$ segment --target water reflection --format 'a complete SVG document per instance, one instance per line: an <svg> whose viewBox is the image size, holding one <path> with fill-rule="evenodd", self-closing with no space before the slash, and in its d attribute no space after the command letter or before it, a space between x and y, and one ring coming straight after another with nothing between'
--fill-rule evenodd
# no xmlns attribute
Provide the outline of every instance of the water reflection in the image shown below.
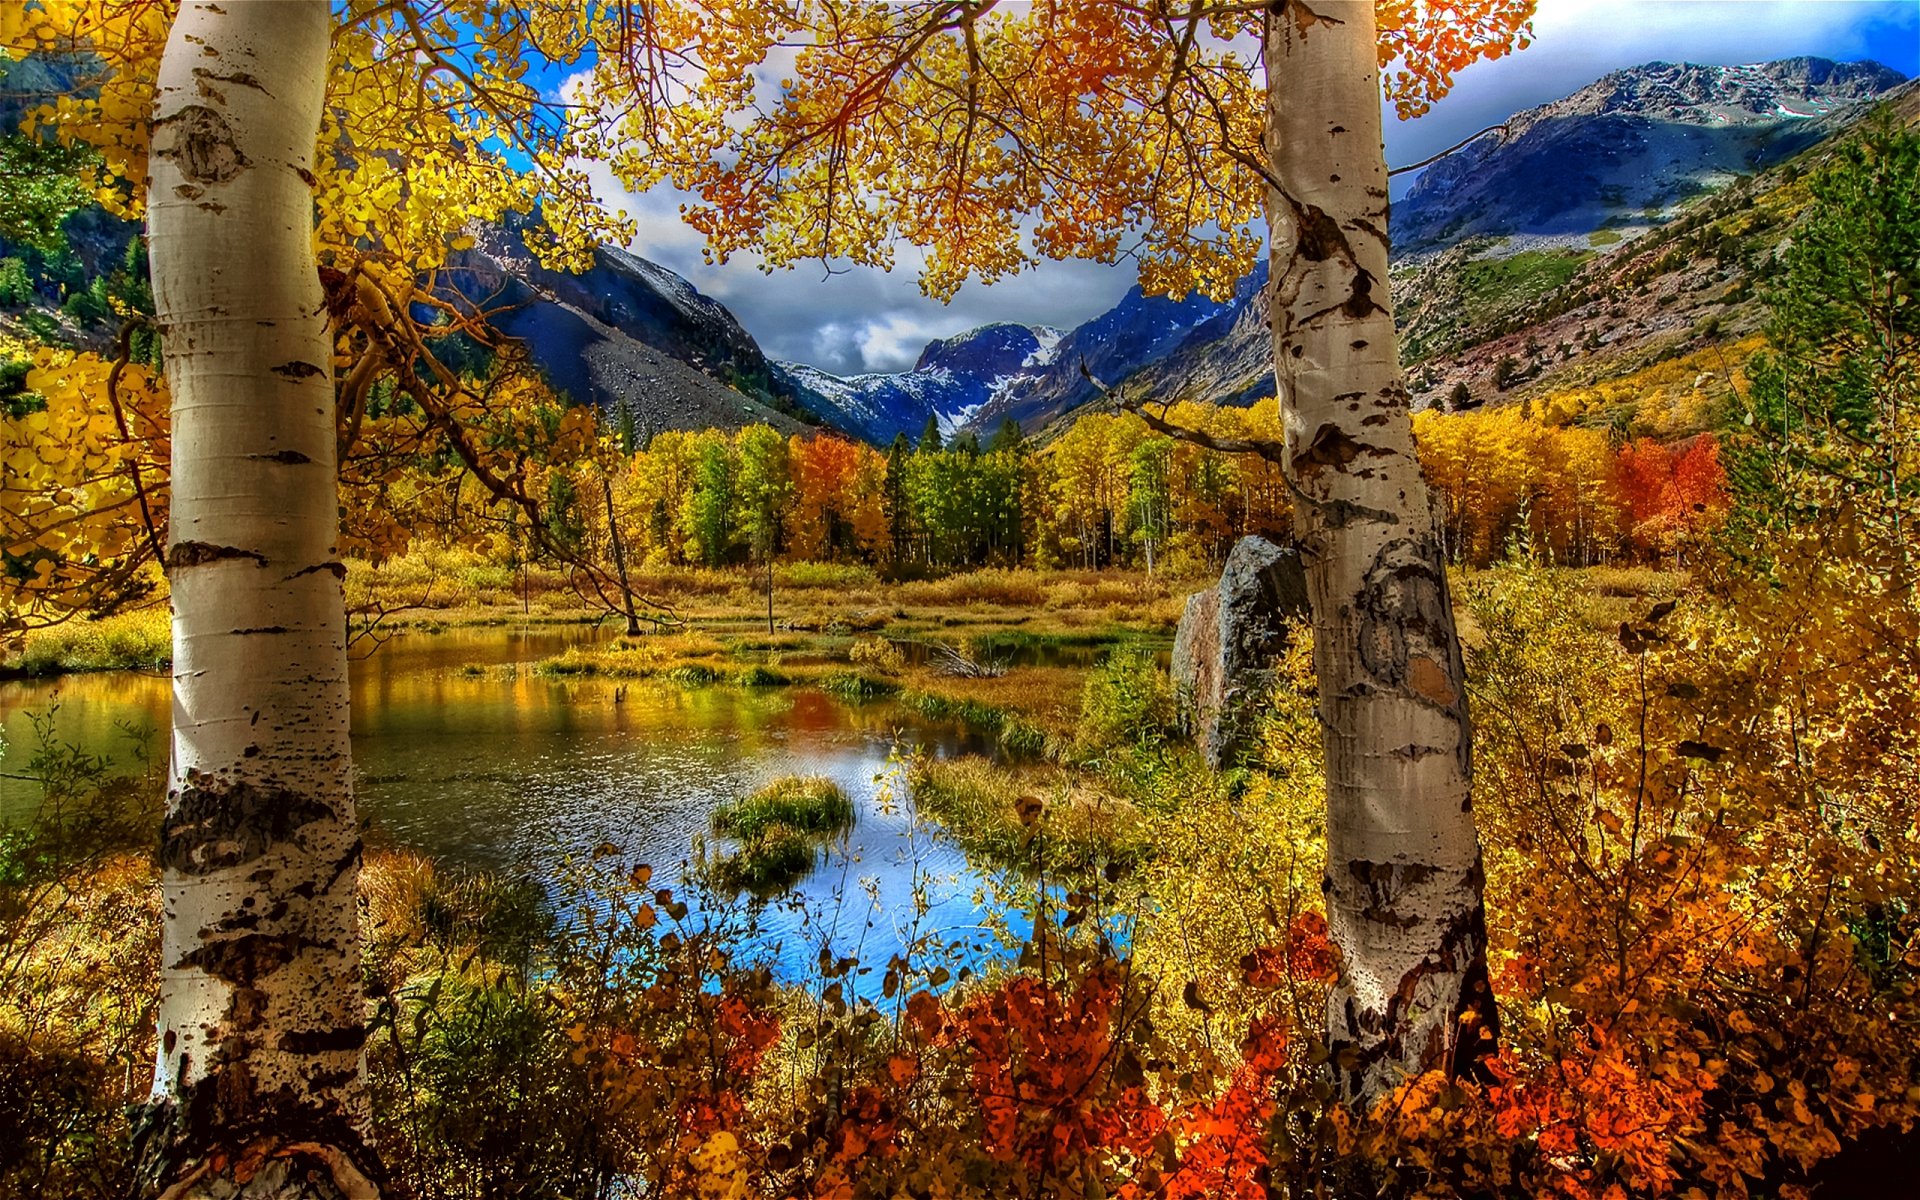
<svg viewBox="0 0 1920 1200"><path fill-rule="evenodd" d="M679 888L713 806L788 773L829 776L856 801L855 826L795 892L800 904L770 906L760 923L763 951L795 978L818 951L807 930L833 930L836 955L858 950L864 962L884 964L915 917L915 887L927 905L926 925L956 932L984 921L972 898L981 881L959 852L915 820L898 758L910 746L943 756L982 748L957 728L927 724L885 703L849 708L811 689L698 688L553 679L534 675L531 664L582 640L605 636L583 627L525 630L464 630L401 637L353 666L353 736L362 810L377 840L419 849L449 864L482 869L523 869L551 879L563 854L584 855L603 840L654 866L657 883ZM56 736L130 766L134 756L121 727L151 729L153 751L164 756L169 682L164 676L124 672L0 684L8 752L0 770L19 773L35 739L26 713L53 711ZM31 810L36 790L28 781L0 778L0 815L15 820Z"/></svg>

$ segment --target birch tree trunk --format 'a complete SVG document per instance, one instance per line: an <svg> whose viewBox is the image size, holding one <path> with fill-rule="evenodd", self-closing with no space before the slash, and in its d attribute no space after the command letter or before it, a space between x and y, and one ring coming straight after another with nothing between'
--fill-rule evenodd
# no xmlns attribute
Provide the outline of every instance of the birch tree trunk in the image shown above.
<svg viewBox="0 0 1920 1200"><path fill-rule="evenodd" d="M312 165L323 100L332 24L327 1L185 3L174 21L160 69L152 126L149 223L153 286L172 397L172 502L167 561L175 625L171 783L162 841L164 924L157 1074L137 1138L143 1190L170 1196L376 1196L377 1165L367 1145L360 1087L364 1032L354 894L361 854L350 789L349 702L336 491L336 444L329 322L313 259Z"/></svg>
<svg viewBox="0 0 1920 1200"><path fill-rule="evenodd" d="M1268 16L1266 46L1272 318L1278 391L1285 423L1285 469L1297 488L1295 526L1308 571L1328 792L1328 860L1323 886L1332 938L1344 953L1340 978L1329 999L1329 1030L1341 1089L1351 1100L1376 1100L1408 1073L1464 1070L1492 1046L1497 1020L1486 975L1482 866L1471 803L1471 751L1463 669L1439 541L1413 442L1409 396L1401 373L1388 285L1387 184L1373 0L1282 0Z"/></svg>

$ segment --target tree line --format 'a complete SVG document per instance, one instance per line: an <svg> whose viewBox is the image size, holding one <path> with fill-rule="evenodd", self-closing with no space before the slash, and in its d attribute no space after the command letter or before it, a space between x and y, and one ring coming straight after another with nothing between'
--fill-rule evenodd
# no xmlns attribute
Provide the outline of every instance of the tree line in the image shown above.
<svg viewBox="0 0 1920 1200"><path fill-rule="evenodd" d="M985 444L970 430L944 439L932 421L917 443L900 434L886 450L830 434L782 434L768 426L661 432L641 441L625 411L614 413L605 453L554 466L547 519L568 548L611 561L616 543L627 560L652 566L719 566L780 560L861 561L906 574L989 566L1205 570L1244 535L1290 536L1293 502L1277 464L1257 455L1222 451L1157 432L1136 412L1086 412L1044 445L1007 421ZM1420 460L1437 498L1449 561L1481 567L1513 556L1560 566L1670 561L1686 535L1716 520L1727 504L1718 441L1708 434L1670 443L1578 426L1552 426L1510 408L1462 413L1423 412L1414 419ZM1278 407L1270 398L1244 410L1185 401L1168 407L1164 419L1229 438L1278 437Z"/></svg>

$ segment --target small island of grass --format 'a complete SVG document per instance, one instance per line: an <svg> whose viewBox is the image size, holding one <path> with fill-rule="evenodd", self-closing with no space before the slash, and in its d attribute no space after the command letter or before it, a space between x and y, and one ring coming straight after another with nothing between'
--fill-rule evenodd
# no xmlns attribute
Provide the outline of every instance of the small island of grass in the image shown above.
<svg viewBox="0 0 1920 1200"><path fill-rule="evenodd" d="M830 836L844 832L854 821L853 803L842 787L827 778L793 776L775 780L746 797L718 806L711 816L712 831L739 844L737 852L716 858L709 867L715 883L727 889L748 891L763 896L788 890L813 868L820 844Z"/></svg>

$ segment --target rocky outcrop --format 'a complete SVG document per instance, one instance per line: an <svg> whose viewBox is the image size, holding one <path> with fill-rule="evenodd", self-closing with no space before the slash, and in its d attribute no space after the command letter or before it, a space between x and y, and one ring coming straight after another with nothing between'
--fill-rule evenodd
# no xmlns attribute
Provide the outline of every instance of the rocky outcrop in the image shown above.
<svg viewBox="0 0 1920 1200"><path fill-rule="evenodd" d="M1216 767L1231 763L1247 748L1256 707L1272 682L1273 663L1286 645L1288 619L1308 616L1309 606L1304 570L1297 551L1256 536L1243 537L1231 551L1217 586L1189 596L1178 628L1172 658L1172 677L1182 699L1183 719L1209 764Z"/></svg>

